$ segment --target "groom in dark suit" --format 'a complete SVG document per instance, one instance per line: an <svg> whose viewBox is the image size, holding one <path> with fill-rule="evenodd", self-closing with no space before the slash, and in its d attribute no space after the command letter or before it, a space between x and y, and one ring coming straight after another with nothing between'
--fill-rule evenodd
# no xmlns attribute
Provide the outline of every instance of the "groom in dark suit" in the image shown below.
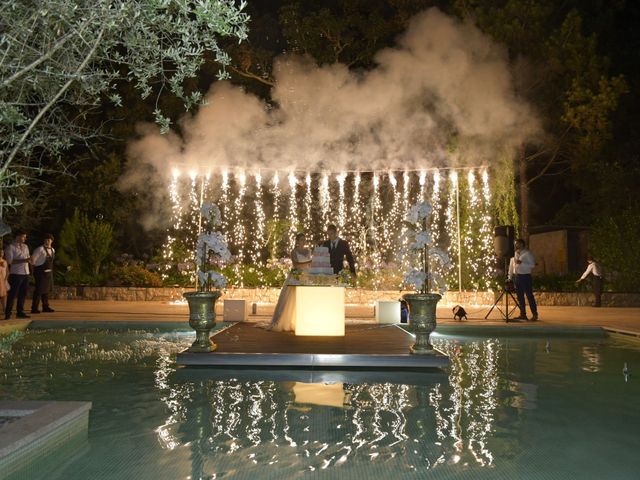
<svg viewBox="0 0 640 480"><path fill-rule="evenodd" d="M322 246L329 248L331 268L332 267L335 275L336 274L343 270L343 263L346 256L350 271L354 277L356 274L354 258L347 242L338 236L337 227L331 223L327 228L327 232L328 240L322 243Z"/></svg>

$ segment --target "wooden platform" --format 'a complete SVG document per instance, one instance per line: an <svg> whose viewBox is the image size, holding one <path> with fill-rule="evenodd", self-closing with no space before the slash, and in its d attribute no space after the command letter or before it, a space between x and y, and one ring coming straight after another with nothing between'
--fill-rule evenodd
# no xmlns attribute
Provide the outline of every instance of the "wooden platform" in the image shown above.
<svg viewBox="0 0 640 480"><path fill-rule="evenodd" d="M240 322L218 333L213 337L213 341L218 345L218 349L211 353L193 353L186 351L177 356L178 365L259 368L308 368L319 369L328 368L353 369L404 369L439 368L447 366L449 362L448 357L438 352L431 355L409 355L409 346L414 343L412 335L396 325L347 325L345 337L297 337L291 332L274 332L253 323Z"/></svg>

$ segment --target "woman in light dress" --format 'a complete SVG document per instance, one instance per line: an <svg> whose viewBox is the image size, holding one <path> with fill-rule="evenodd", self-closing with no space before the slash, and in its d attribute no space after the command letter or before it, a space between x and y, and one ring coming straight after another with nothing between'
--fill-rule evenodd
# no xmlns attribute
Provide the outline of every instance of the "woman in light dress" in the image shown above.
<svg viewBox="0 0 640 480"><path fill-rule="evenodd" d="M292 273L289 273L284 283L277 302L269 329L276 331L291 331L295 330L295 325L292 320L293 318L293 302L289 301L292 294L292 290L288 288L292 278ZM311 251L306 244L306 237L304 233L298 233L295 238L295 246L291 253L291 257L293 270L304 271L310 267L311 263Z"/></svg>
<svg viewBox="0 0 640 480"><path fill-rule="evenodd" d="M0 247L0 305L2 306L3 312L6 307L6 303L8 290L8 264L4 257L4 252Z"/></svg>

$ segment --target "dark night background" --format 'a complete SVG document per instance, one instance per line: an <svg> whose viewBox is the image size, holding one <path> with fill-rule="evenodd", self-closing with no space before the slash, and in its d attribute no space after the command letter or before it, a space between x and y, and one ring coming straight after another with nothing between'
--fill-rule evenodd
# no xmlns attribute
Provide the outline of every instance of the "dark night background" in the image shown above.
<svg viewBox="0 0 640 480"><path fill-rule="evenodd" d="M529 66L526 81L514 81L523 88L517 92L539 110L549 137L549 146L523 145L527 179L537 178L529 185L530 228L545 225L576 225L603 229L615 227L630 249L637 245L640 168L637 155L640 150L639 41L640 2L592 0L554 1L513 0L421 1L417 0L251 1L247 7L251 16L249 40L241 45L232 43L224 47L232 54L231 81L269 101L272 60L284 52L304 53L320 64L342 62L355 72L370 70L374 53L392 44L414 14L434 6L458 18L473 19L480 29L505 46L514 65L524 59ZM77 145L65 154L72 165L68 175L44 176L22 192L23 209L6 214L6 221L14 228L26 228L33 240L48 231L57 235L66 219L77 209L113 225L116 242L113 255L125 252L139 258L156 254L164 238L164 231L144 231L136 221L145 206L144 191L121 193L116 184L126 167L126 145L135 135L135 123L153 121L154 104L141 100L129 84L120 84L124 107L118 109L105 102L101 110L86 119L89 126L103 125L101 137L88 145ZM219 66L209 60L191 86L207 91ZM175 123L184 112L178 100L165 97L163 107ZM568 92L577 85L588 95L603 94L599 102L575 100ZM610 90L598 91L602 79L609 81ZM580 118L567 121L567 108ZM518 159L514 159L516 182L520 180L517 167Z"/></svg>

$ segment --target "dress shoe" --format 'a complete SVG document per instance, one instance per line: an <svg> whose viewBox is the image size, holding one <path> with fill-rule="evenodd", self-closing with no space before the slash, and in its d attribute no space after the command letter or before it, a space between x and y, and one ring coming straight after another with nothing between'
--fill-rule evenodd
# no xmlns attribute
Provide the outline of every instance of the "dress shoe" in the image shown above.
<svg viewBox="0 0 640 480"><path fill-rule="evenodd" d="M15 316L18 318L30 318L30 315L28 315L24 312L20 312Z"/></svg>
<svg viewBox="0 0 640 480"><path fill-rule="evenodd" d="M55 310L49 307L43 307L43 310L41 311L49 313L55 312Z"/></svg>
<svg viewBox="0 0 640 480"><path fill-rule="evenodd" d="M31 309L30 313L33 314L37 314L41 313L41 311L37 309Z"/></svg>
<svg viewBox="0 0 640 480"><path fill-rule="evenodd" d="M525 320L525 321L529 319L525 316L527 315L520 315L516 317L511 318L514 320Z"/></svg>
<svg viewBox="0 0 640 480"><path fill-rule="evenodd" d="M538 314L536 313L534 313L531 318L530 321L537 321L538 319Z"/></svg>

